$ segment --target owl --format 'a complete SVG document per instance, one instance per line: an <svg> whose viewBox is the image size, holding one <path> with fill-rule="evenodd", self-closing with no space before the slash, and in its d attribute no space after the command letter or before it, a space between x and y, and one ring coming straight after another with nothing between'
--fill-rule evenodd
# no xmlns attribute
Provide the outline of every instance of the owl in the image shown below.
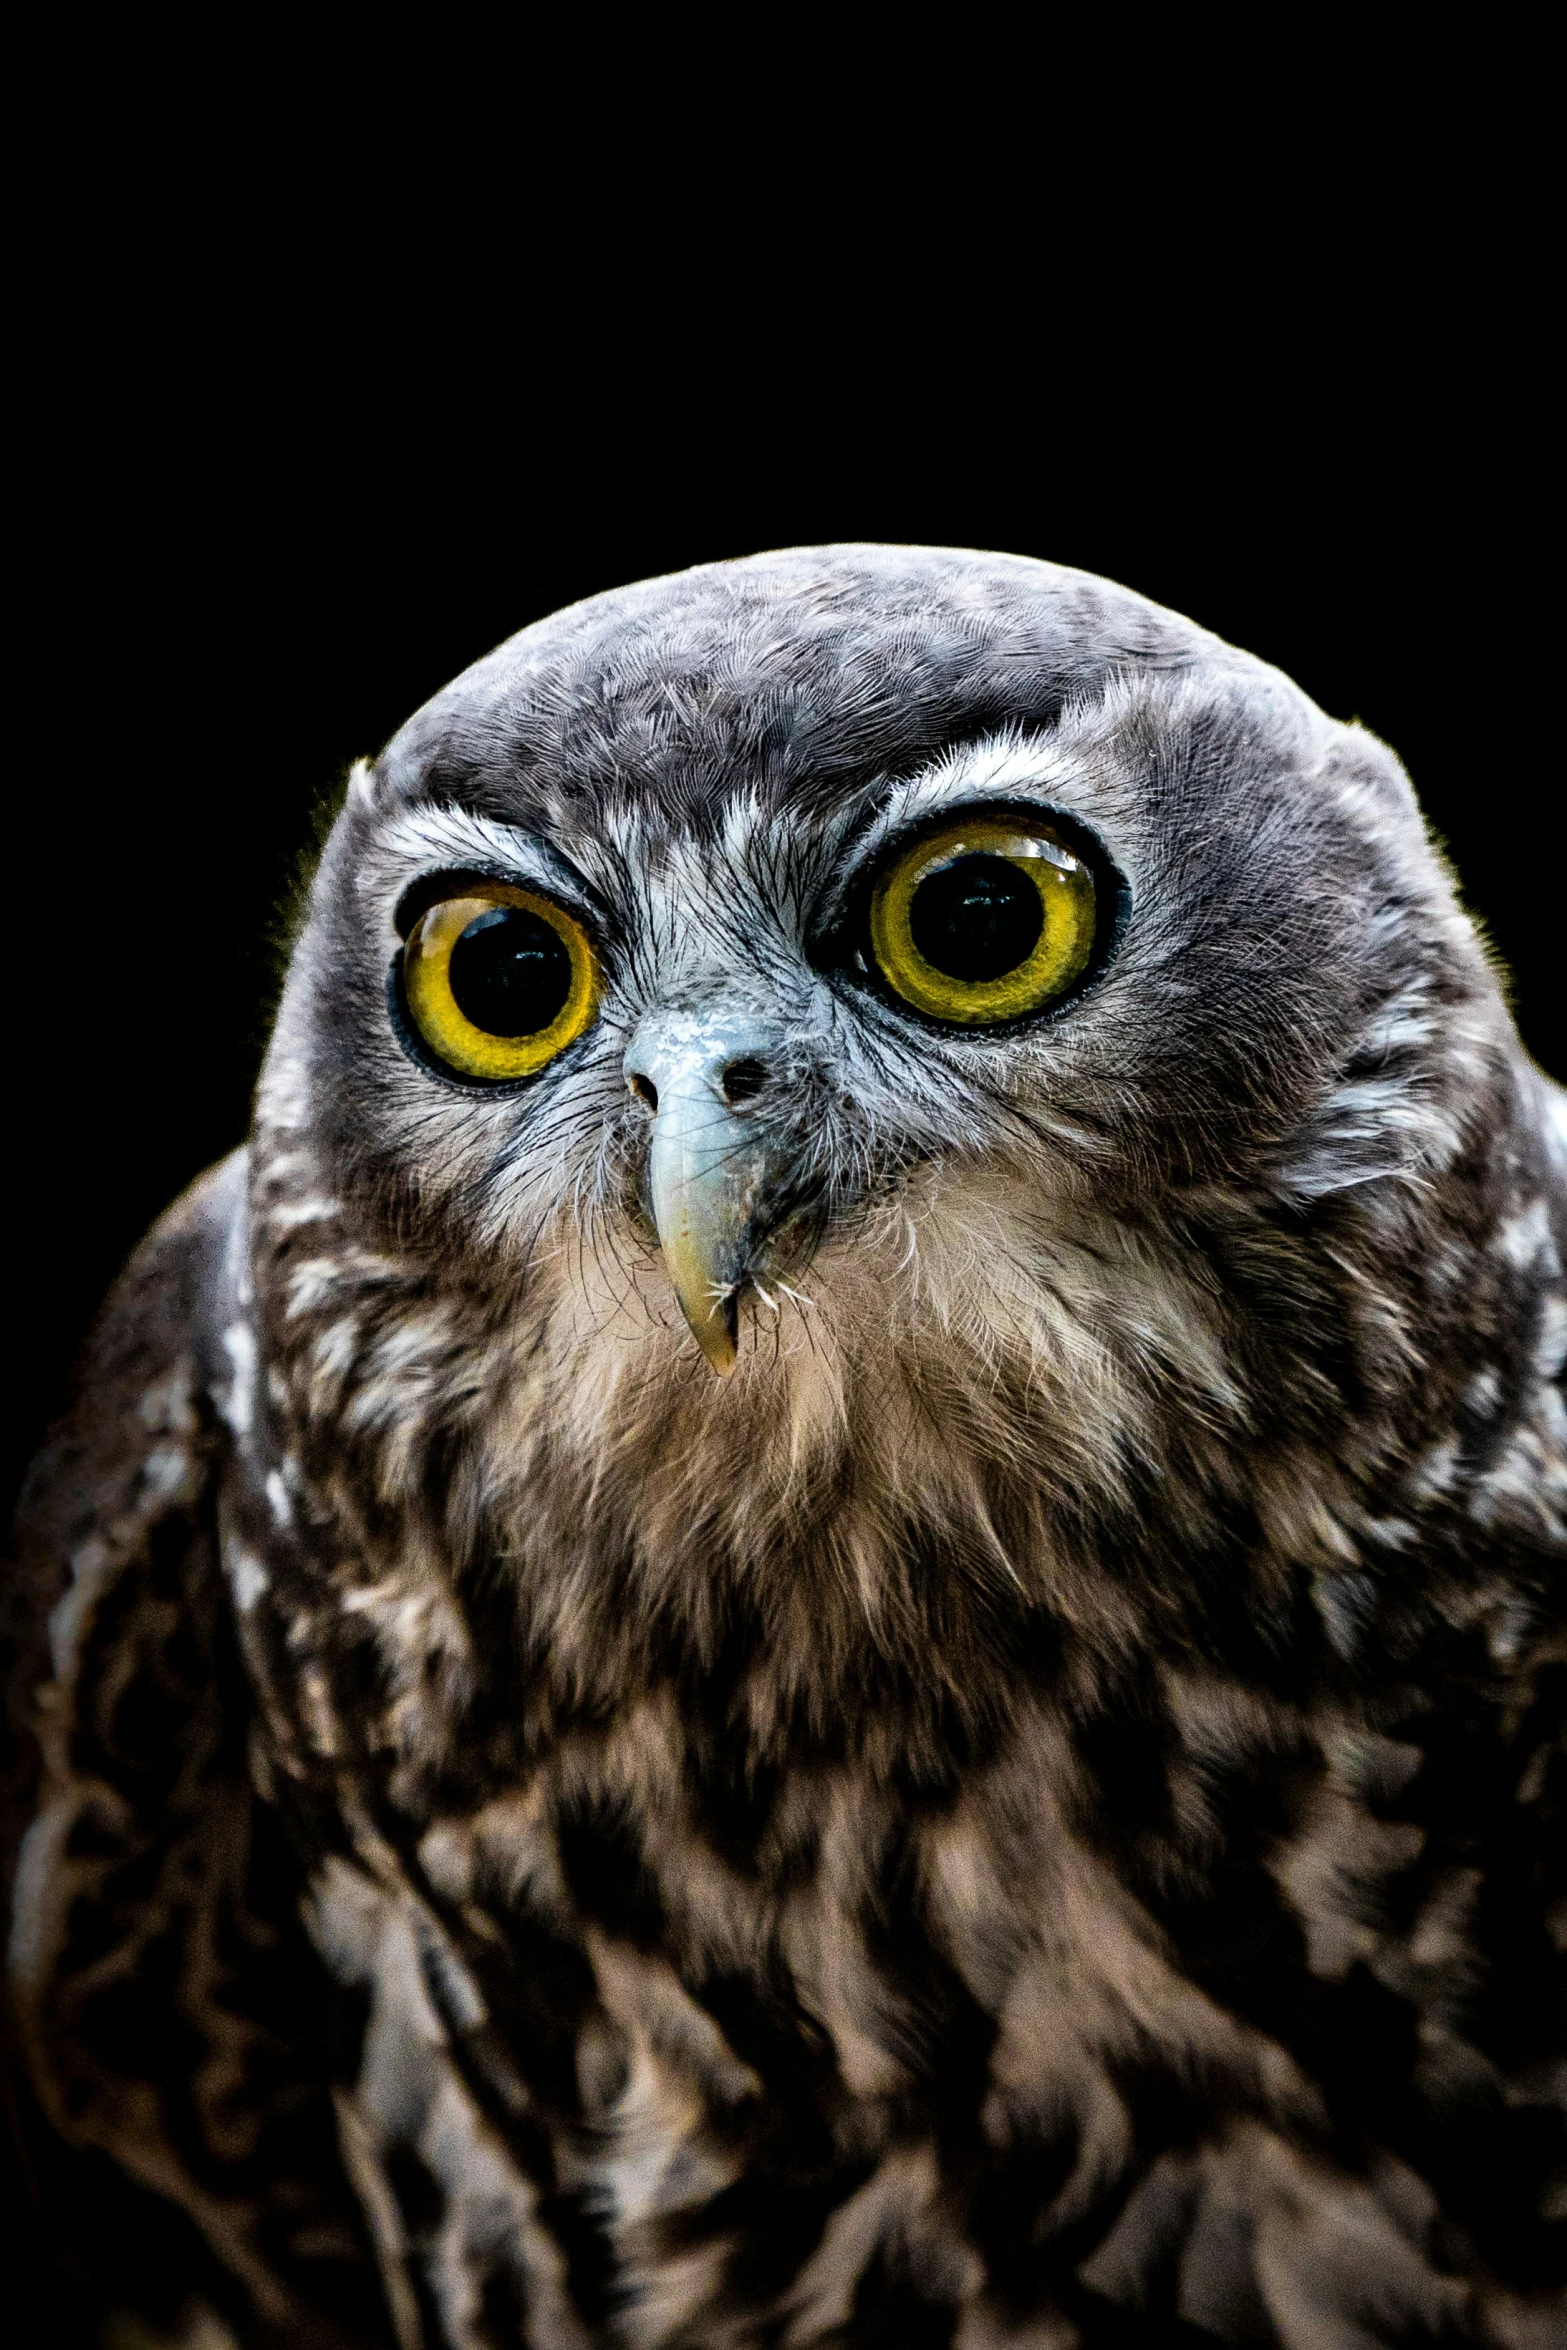
<svg viewBox="0 0 1567 2350"><path fill-rule="evenodd" d="M147 1238L104 1309L70 1412L32 1473L12 1577L9 2006L28 2223L58 2256L59 2295L154 2340L312 2350L1047 2350L1210 2343L1315 2350L1444 2341L1536 2350L1564 2341L1567 1592L1567 1104L1527 1058L1397 760L1260 662L1130 592L1050 563L966 552L847 545L719 564L598 597L523 631L436 696L351 780L304 906L247 1145L195 1184Z"/></svg>

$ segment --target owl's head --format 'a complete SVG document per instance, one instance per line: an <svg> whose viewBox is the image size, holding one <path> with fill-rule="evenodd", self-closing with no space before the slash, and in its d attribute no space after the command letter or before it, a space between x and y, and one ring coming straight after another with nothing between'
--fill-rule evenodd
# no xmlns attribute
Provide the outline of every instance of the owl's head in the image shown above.
<svg viewBox="0 0 1567 2350"><path fill-rule="evenodd" d="M1240 1460L1264 1443L1307 1446L1416 1374L1421 1197L1469 1151L1510 1054L1505 1013L1392 756L1365 732L1331 722L1282 676L1135 595L1043 562L956 552L847 546L721 564L591 600L518 635L423 708L354 784L319 871L262 1091L260 1166L308 1163L363 1260L417 1280L424 1319L360 1351L362 1423L390 1428L392 1405L483 1430L484 1490L568 1492L581 1524L608 1512L635 1543L765 1549L768 1528L819 1523L844 1575L868 1584L864 1545L896 1545L911 1493L981 1578L1017 1580L1028 1543L1066 1555L1094 1515L1145 1516L1152 1478L1171 1524L1239 1508Z"/></svg>

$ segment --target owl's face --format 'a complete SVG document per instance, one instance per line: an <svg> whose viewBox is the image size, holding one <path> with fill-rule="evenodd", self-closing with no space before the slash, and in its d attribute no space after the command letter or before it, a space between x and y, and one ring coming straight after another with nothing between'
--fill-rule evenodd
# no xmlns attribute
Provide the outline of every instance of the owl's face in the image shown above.
<svg viewBox="0 0 1567 2350"><path fill-rule="evenodd" d="M1489 990L1395 765L1368 739L1332 725L1282 681L1171 620L1172 646L1141 666L1117 654L1130 597L1092 660L968 642L969 668L942 682L937 651L971 619L900 623L873 563L822 644L822 597L776 566L692 578L607 607L597 638L571 614L532 656L525 636L429 707L353 790L321 871L264 1088L262 1133L293 1149L302 1130L368 1250L416 1265L466 1335L440 1356L451 1397L483 1394L489 1489L549 1455L584 1511L617 1511L639 1540L787 1521L916 1488L1014 1573L999 1485L1071 1512L1087 1493L1126 1499L1182 1414L1211 1432L1253 1425L1258 1364L1239 1342L1245 1315L1197 1231L1274 1202L1266 1246L1282 1262L1301 1200L1352 1189L1408 1142L1408 1088L1376 1073ZM1026 635L1066 574L1001 566L997 631ZM1429 1147L1456 1148L1450 1103L1431 1087ZM1300 1319L1338 1311L1304 1285Z"/></svg>

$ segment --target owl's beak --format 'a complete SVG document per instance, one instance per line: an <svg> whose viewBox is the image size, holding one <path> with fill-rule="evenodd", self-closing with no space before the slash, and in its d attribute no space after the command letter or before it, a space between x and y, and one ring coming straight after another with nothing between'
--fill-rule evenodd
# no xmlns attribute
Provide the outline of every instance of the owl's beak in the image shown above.
<svg viewBox="0 0 1567 2350"><path fill-rule="evenodd" d="M663 1012L642 1022L623 1063L629 1088L654 1113L646 1178L647 1198L671 1282L685 1319L714 1372L727 1379L737 1360L738 1306L752 1258L756 1225L766 1189L767 1151L743 1105L754 1097L772 1038L732 1011L712 1010L689 1013Z"/></svg>

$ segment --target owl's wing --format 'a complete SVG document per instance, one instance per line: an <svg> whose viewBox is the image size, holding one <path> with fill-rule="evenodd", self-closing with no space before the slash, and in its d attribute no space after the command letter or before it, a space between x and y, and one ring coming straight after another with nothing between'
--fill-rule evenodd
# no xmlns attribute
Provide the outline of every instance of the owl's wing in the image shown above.
<svg viewBox="0 0 1567 2350"><path fill-rule="evenodd" d="M231 2312L241 2339L339 2345L390 2340L364 2220L340 2168L332 2107L335 2001L299 1919L302 1872L271 1810L255 1798L247 1765L249 1698L236 1653L216 1531L218 1497L231 1457L218 1408L248 1335L237 1311L247 1172L241 1152L204 1176L153 1229L112 1294L88 1349L75 1402L28 1478L6 1602L11 1724L5 1758L5 1878L11 1886L10 2024L18 2148L32 2228L71 2226L46 2291L172 2325L190 2294Z"/></svg>

